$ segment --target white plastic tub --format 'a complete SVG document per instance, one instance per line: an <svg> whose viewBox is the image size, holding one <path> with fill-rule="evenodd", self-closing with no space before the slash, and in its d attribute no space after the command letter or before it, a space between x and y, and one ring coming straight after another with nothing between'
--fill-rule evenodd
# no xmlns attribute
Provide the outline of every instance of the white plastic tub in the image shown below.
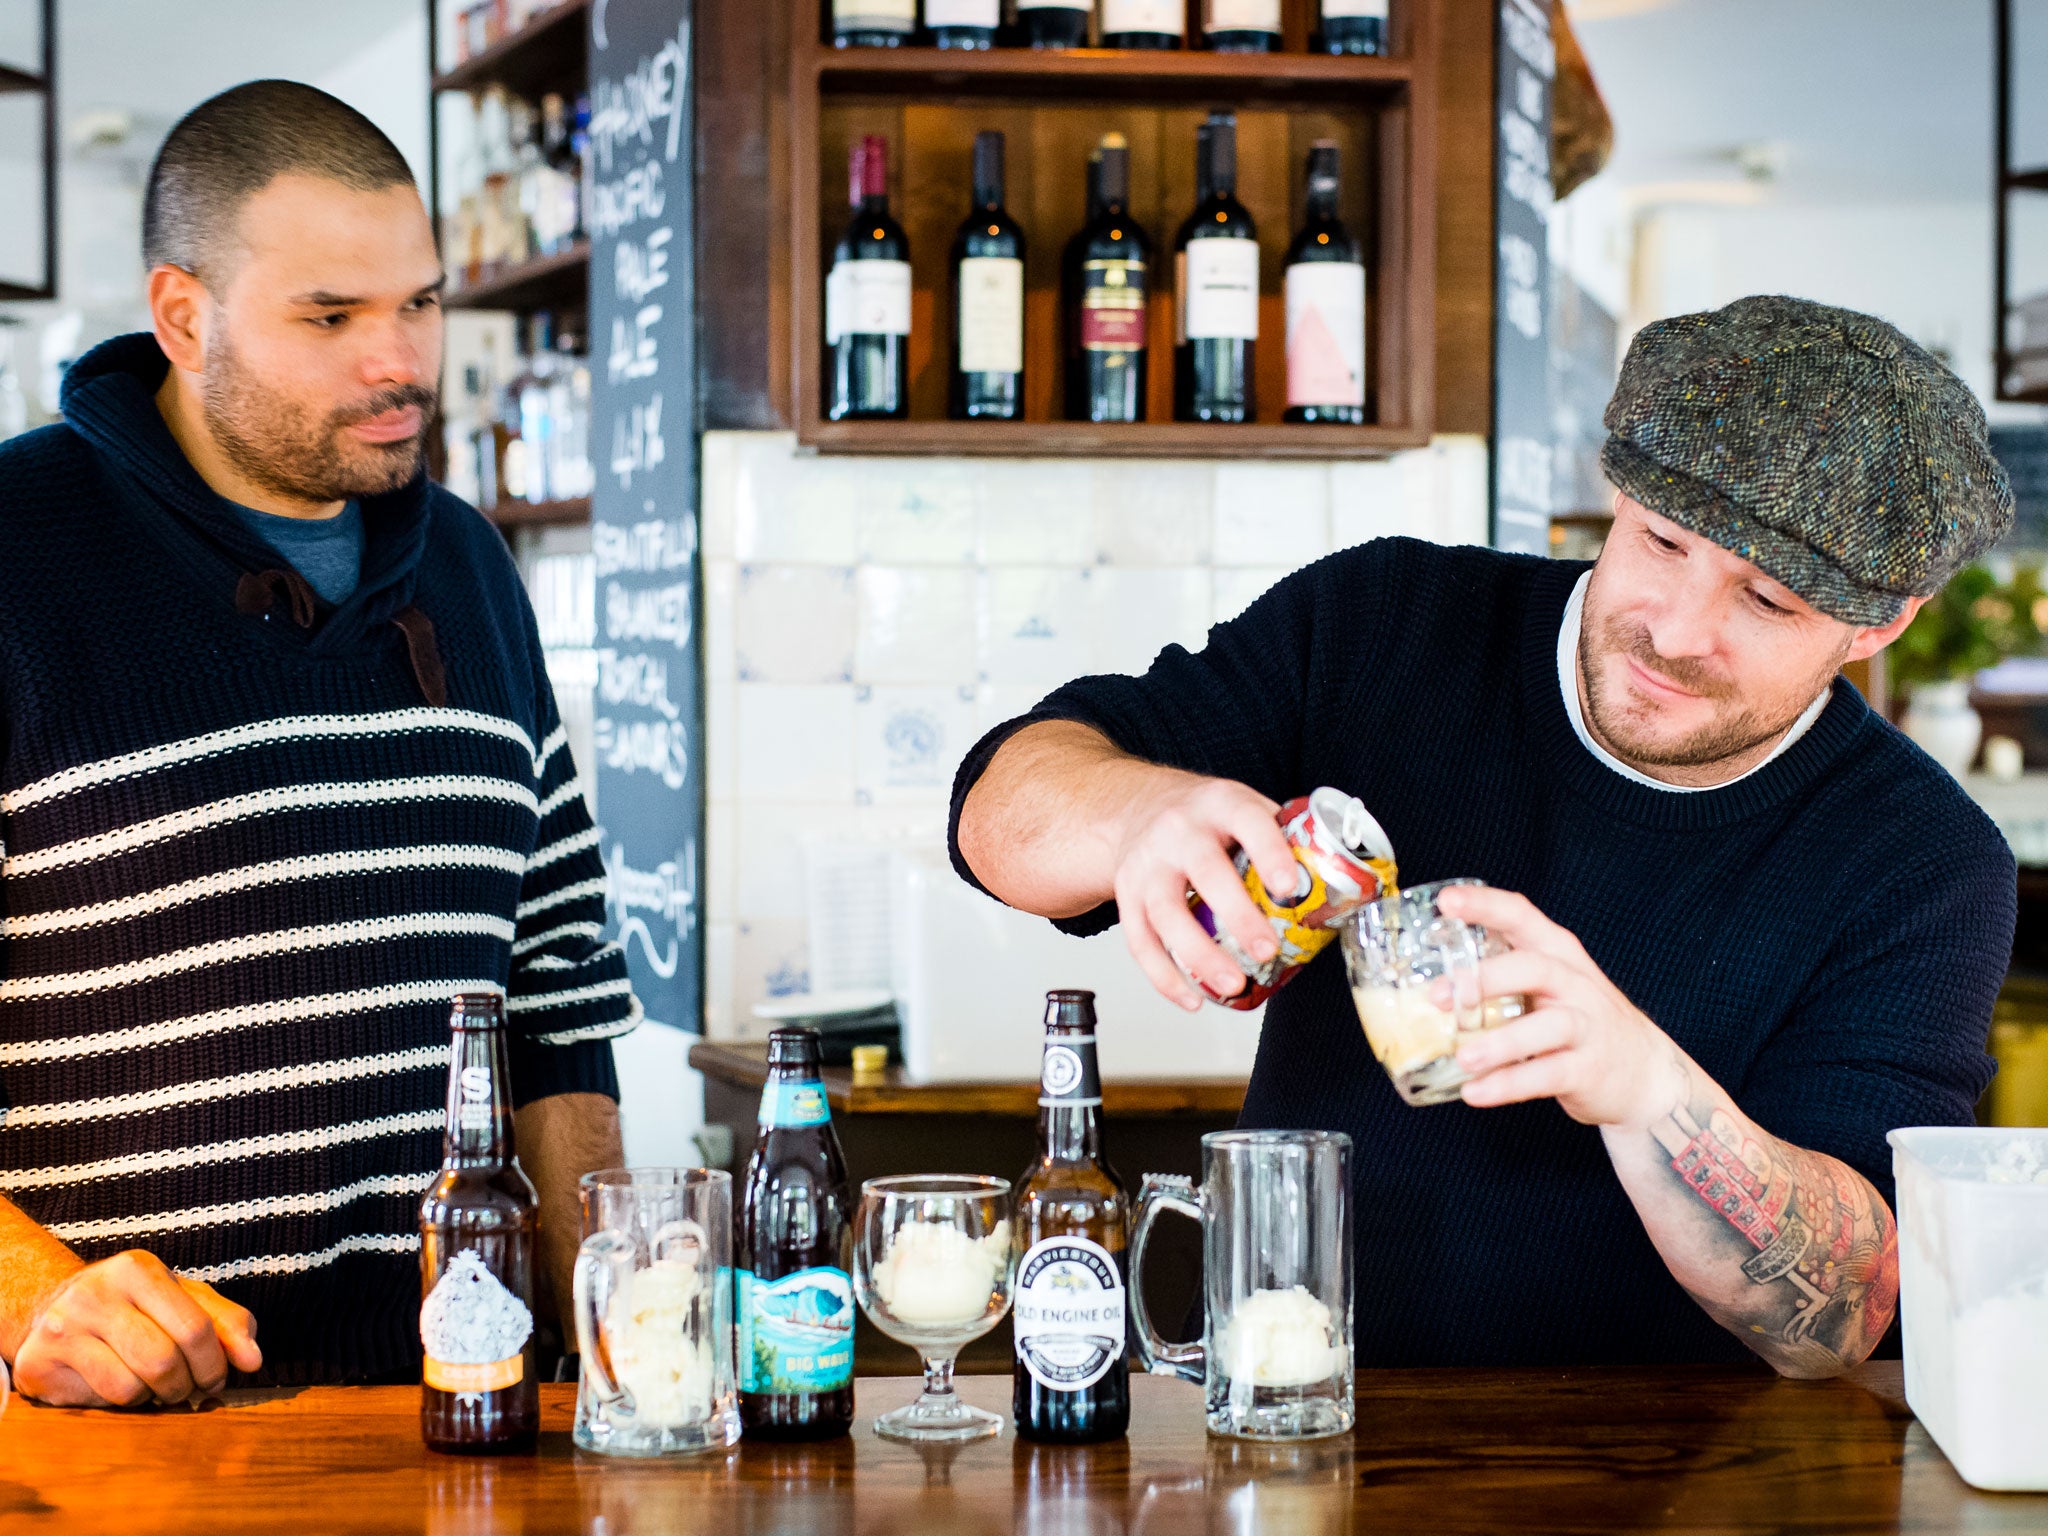
<svg viewBox="0 0 2048 1536"><path fill-rule="evenodd" d="M1911 1128L1891 1131L1897 1187L1904 1367L1908 1404L1962 1477L1975 1487L1990 1490L2048 1490L2048 1129Z"/></svg>

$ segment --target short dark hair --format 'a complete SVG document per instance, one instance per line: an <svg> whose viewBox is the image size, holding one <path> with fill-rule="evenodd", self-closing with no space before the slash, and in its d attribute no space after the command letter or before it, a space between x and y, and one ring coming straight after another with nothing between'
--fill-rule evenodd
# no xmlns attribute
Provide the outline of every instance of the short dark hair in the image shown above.
<svg viewBox="0 0 2048 1536"><path fill-rule="evenodd" d="M243 204L279 175L298 174L328 179L365 192L415 182L410 167L390 139L364 115L328 93L303 83L272 79L243 83L202 102L171 128L152 165L145 194L142 225L142 254L147 267L174 263L205 280L218 273L221 249L232 237Z"/></svg>

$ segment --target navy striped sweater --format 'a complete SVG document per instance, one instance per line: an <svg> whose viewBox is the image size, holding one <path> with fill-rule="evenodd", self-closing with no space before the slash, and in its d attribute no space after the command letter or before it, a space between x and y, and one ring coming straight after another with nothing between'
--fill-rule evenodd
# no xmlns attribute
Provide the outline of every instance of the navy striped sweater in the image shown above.
<svg viewBox="0 0 2048 1536"><path fill-rule="evenodd" d="M152 400L167 365L152 337L137 334L96 348L66 378L65 422L0 446L0 1192L90 1260L141 1246L255 1311L268 1380L299 1382L389 1375L417 1361L417 1200L439 1162L451 993L492 987L507 993L517 1103L560 1091L617 1092L609 1041L639 1019L620 951L602 940L605 872L516 571L497 533L472 509L424 480L363 504L367 541L359 589L337 609L318 603L272 552L184 460Z"/></svg>

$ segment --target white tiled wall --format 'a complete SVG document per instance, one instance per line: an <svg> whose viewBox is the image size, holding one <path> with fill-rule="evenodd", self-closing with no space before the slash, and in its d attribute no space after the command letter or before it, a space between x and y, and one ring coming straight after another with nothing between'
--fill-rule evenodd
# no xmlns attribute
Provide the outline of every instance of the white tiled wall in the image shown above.
<svg viewBox="0 0 2048 1536"><path fill-rule="evenodd" d="M800 454L787 433L708 433L703 442L707 829L707 1034L742 1039L760 1032L751 1005L808 984L802 848L811 840L879 839L941 843L953 768L980 734L1078 674L1143 669L1165 643L1199 646L1210 624L1234 616L1283 574L1340 547L1394 533L1456 543L1484 538L1486 453L1483 439L1452 437L1384 462L1311 463L817 458Z"/></svg>

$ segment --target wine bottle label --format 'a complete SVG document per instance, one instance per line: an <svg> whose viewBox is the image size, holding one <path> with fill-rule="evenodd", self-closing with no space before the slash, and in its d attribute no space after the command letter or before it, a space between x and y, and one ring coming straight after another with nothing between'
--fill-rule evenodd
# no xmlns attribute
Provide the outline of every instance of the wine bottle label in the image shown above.
<svg viewBox="0 0 2048 1536"><path fill-rule="evenodd" d="M1019 373L1023 366L1023 262L1010 257L965 257L957 267L959 368L966 373Z"/></svg>
<svg viewBox="0 0 2048 1536"><path fill-rule="evenodd" d="M1086 13L1091 9L1092 0L1017 0L1016 8L1020 12L1034 10L1071 10Z"/></svg>
<svg viewBox="0 0 2048 1536"><path fill-rule="evenodd" d="M855 259L836 262L829 273L826 288L826 341L829 346L847 335L909 335L910 329L912 279L910 263L901 260Z"/></svg>
<svg viewBox="0 0 2048 1536"><path fill-rule="evenodd" d="M1146 347L1146 268L1144 262L1123 260L1097 260L1084 263L1079 329L1082 348L1094 351L1138 351Z"/></svg>
<svg viewBox="0 0 2048 1536"><path fill-rule="evenodd" d="M441 1390L468 1395L500 1390L522 1380L524 1368L523 1349L534 1327L530 1308L494 1275L478 1251L469 1248L455 1253L421 1304L420 1333L425 1356L423 1376L427 1384Z"/></svg>
<svg viewBox="0 0 2048 1536"><path fill-rule="evenodd" d="M1078 1107L1100 1106L1101 1084L1093 1035L1063 1037L1058 1041L1047 1041L1042 1057L1041 1094L1038 1102L1042 1106Z"/></svg>
<svg viewBox="0 0 2048 1536"><path fill-rule="evenodd" d="M1287 269L1285 280L1287 394L1289 406L1363 406L1365 397L1366 272L1360 263L1300 262Z"/></svg>
<svg viewBox="0 0 2048 1536"><path fill-rule="evenodd" d="M908 30L914 27L916 19L916 0L834 0L833 13L835 26L844 30Z"/></svg>
<svg viewBox="0 0 2048 1536"><path fill-rule="evenodd" d="M1082 1237L1060 1236L1035 1242L1020 1261L1013 1296L1013 1324L1017 1356L1035 1381L1054 1391L1080 1391L1096 1384L1124 1354L1126 1337L1126 1290L1114 1257L1099 1244Z"/></svg>
<svg viewBox="0 0 2048 1536"><path fill-rule="evenodd" d="M850 1276L837 1268L811 1267L765 1282L746 1269L738 1269L739 1367L741 1389L753 1393L805 1394L837 1391L852 1380L854 1311Z"/></svg>
<svg viewBox="0 0 2048 1536"><path fill-rule="evenodd" d="M951 26L994 27L999 23L999 0L924 0L926 26L931 27Z"/></svg>
<svg viewBox="0 0 2048 1536"><path fill-rule="evenodd" d="M1107 34L1134 32L1169 34L1178 37L1183 34L1185 14L1183 0L1102 0L1102 31Z"/></svg>
<svg viewBox="0 0 2048 1536"><path fill-rule="evenodd" d="M1388 15L1388 0L1322 0L1321 12L1324 20L1351 19L1374 19L1385 20Z"/></svg>
<svg viewBox="0 0 2048 1536"><path fill-rule="evenodd" d="M1280 0L1208 0L1204 31L1244 30L1278 32L1281 26Z"/></svg>
<svg viewBox="0 0 2048 1536"><path fill-rule="evenodd" d="M758 1124L763 1128L799 1128L824 1124L830 1120L829 1102L822 1083L814 1080L806 1082L770 1081L765 1085L758 1115Z"/></svg>
<svg viewBox="0 0 2048 1536"><path fill-rule="evenodd" d="M1181 290L1184 308L1184 336L1188 339L1229 339L1256 340L1258 329L1259 248L1255 240L1207 238L1190 240L1183 253Z"/></svg>

